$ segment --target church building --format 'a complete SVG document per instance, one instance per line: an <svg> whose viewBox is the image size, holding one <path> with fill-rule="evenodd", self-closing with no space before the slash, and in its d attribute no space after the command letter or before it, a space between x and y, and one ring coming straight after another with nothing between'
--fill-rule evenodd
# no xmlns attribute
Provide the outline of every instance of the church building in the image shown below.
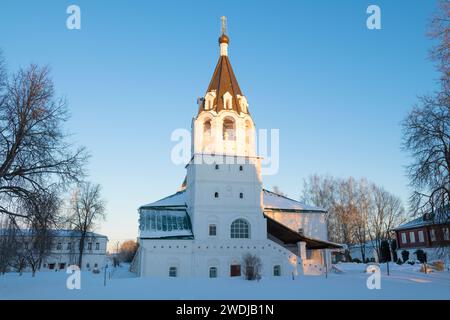
<svg viewBox="0 0 450 320"><path fill-rule="evenodd" d="M248 100L241 89L232 68L228 54L229 39L223 22L222 33L219 39L220 57L204 97L198 99L198 111L192 122L192 154L190 162L186 165L187 175L179 191L167 197L139 208L139 249L131 268L141 276L202 277L231 277L244 275L244 256L250 254L260 258L262 264L260 273L263 277L276 276L289 276L303 274L323 274L330 266L330 250L341 246L328 241L326 220L327 212L323 209L308 205L263 189L261 170L261 158L256 154L255 127L251 114Z"/></svg>

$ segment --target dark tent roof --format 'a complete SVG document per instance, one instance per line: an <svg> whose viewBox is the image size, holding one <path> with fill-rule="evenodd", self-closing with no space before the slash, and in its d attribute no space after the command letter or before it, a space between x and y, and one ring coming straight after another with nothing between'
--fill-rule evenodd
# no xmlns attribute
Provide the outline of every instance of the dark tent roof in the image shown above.
<svg viewBox="0 0 450 320"><path fill-rule="evenodd" d="M221 55L219 59L213 74L212 78L208 87L207 92L216 91L216 97L213 104L214 105L213 110L219 112L225 109L223 102L223 96L227 91L233 97L232 102L232 110L238 113L245 111L240 108L239 102L238 95L243 96L229 59L227 55ZM200 114L203 110L201 107L199 111ZM248 113L247 109L244 113Z"/></svg>

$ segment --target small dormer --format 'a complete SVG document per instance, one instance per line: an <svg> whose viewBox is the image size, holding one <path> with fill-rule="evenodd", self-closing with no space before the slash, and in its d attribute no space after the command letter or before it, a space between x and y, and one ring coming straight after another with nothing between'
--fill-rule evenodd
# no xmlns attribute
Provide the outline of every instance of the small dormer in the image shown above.
<svg viewBox="0 0 450 320"><path fill-rule="evenodd" d="M210 110L214 108L214 101L216 97L216 90L211 90L213 91L208 92L205 97L204 108L206 110Z"/></svg>
<svg viewBox="0 0 450 320"><path fill-rule="evenodd" d="M223 96L223 105L225 110L231 110L233 109L232 102L233 96L227 91Z"/></svg>
<svg viewBox="0 0 450 320"><path fill-rule="evenodd" d="M248 102L245 96L237 95L237 97L241 112L246 113L248 113Z"/></svg>

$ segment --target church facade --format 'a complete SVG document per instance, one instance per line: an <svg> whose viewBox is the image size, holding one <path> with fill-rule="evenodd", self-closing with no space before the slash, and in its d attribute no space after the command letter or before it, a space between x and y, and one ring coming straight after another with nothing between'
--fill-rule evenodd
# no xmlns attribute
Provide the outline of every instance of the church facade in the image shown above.
<svg viewBox="0 0 450 320"><path fill-rule="evenodd" d="M192 158L186 166L187 175L179 191L172 195L139 208L139 249L131 268L141 276L201 277L224 277L243 276L245 267L244 256L251 253L262 261L261 276L288 276L302 274L322 274L330 265L330 249L341 247L327 241L326 211L320 208L313 207L263 189L261 170L261 158L256 154L255 137L255 126L249 111L248 100L239 87L228 56L229 39L224 29L219 39L220 57L205 95L198 99L198 112L192 122Z"/></svg>

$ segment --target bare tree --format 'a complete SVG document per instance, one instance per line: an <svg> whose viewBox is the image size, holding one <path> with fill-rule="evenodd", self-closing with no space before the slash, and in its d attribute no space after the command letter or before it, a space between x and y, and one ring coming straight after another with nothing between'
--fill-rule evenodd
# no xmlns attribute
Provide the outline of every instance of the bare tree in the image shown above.
<svg viewBox="0 0 450 320"><path fill-rule="evenodd" d="M351 177L344 179L339 179L328 176L313 175L304 181L303 199L323 208L328 211L328 230L330 240L350 246L359 245L361 256L364 262L366 255L366 244L370 239L379 250L382 240L391 239L391 229L404 221L404 211L400 199L365 179L356 180ZM346 251L346 258L350 259L350 252Z"/></svg>
<svg viewBox="0 0 450 320"><path fill-rule="evenodd" d="M383 241L391 241L393 237L393 229L405 221L404 209L400 199L383 188L378 186L373 185L371 189L373 205L368 218L368 235L379 257L381 257L381 247Z"/></svg>
<svg viewBox="0 0 450 320"><path fill-rule="evenodd" d="M245 254L243 258L244 266L244 274L246 279L249 280L259 280L261 276L260 273L261 272L262 264L261 260L258 256L249 253Z"/></svg>
<svg viewBox="0 0 450 320"><path fill-rule="evenodd" d="M436 41L436 45L431 49L431 59L437 63L438 70L441 74L441 90L433 95L419 97L419 101L403 122L403 148L410 153L413 159L412 163L408 168L408 174L413 192L410 201L413 213L419 215L434 213L438 210L447 210L450 206L450 86L449 78L450 70L450 41L449 37L450 27L450 0L440 0L438 8L431 21L429 36Z"/></svg>
<svg viewBox="0 0 450 320"><path fill-rule="evenodd" d="M100 185L86 182L79 185L72 195L69 222L72 229L78 231L80 234L79 245L78 266L82 269L82 261L86 238L89 232L90 232L95 228L96 224L99 220L104 220L106 216L105 211L105 202L101 196L101 189Z"/></svg>
<svg viewBox="0 0 450 320"><path fill-rule="evenodd" d="M27 217L24 213L12 210L6 204L12 201L31 201L35 199L34 194L41 192L53 184L66 184L70 182L77 181L84 176L84 165L87 159L87 154L83 148L74 149L71 144L66 141L67 135L62 129L62 125L68 118L64 100L55 98L53 84L49 75L49 69L45 67L41 68L35 65L20 70L8 79L2 62L0 60L0 213L12 216Z"/></svg>
<svg viewBox="0 0 450 320"><path fill-rule="evenodd" d="M119 252L119 255L120 261L131 263L138 249L139 245L136 241L130 240L128 240L121 244Z"/></svg>
<svg viewBox="0 0 450 320"><path fill-rule="evenodd" d="M6 273L10 267L14 264L14 261L17 251L18 244L16 224L10 219L6 218L0 222L0 274Z"/></svg>
<svg viewBox="0 0 450 320"><path fill-rule="evenodd" d="M437 63L437 67L441 74L442 91L448 95L450 87L449 77L450 75L450 0L438 0L438 7L433 17L432 17L428 34L430 38L436 40L436 45L431 49L430 54L431 59Z"/></svg>
<svg viewBox="0 0 450 320"><path fill-rule="evenodd" d="M27 258L26 254L24 254L23 250L18 250L14 258L13 265L15 269L19 274L21 276L27 265Z"/></svg>
<svg viewBox="0 0 450 320"><path fill-rule="evenodd" d="M28 259L36 260L37 266L37 270L41 268L42 263L51 253L52 248L55 236L55 230L60 224L60 213L61 201L58 194L55 190L47 190L36 195L25 203L23 211L27 213L29 224L30 235L33 246L28 253Z"/></svg>
<svg viewBox="0 0 450 320"><path fill-rule="evenodd" d="M422 97L420 100L420 106L415 107L403 122L403 132L404 136L403 143L404 149L410 152L413 158L413 162L408 168L408 173L410 180L410 184L414 191L411 197L411 203L413 212L417 214L434 213L437 209L447 207L450 202L450 104L448 100L441 99L430 97Z"/></svg>
<svg viewBox="0 0 450 320"><path fill-rule="evenodd" d="M361 179L358 183L357 190L357 195L355 217L355 222L354 235L355 241L359 246L361 254L362 260L364 263L366 260L366 245L368 237L368 222L370 210L372 205L371 198L370 185L365 179Z"/></svg>
<svg viewBox="0 0 450 320"><path fill-rule="evenodd" d="M332 212L333 207L336 201L336 182L334 178L330 176L321 176L317 175L312 175L303 181L302 200L308 203L311 203L316 206L324 209L328 211L327 220L327 232L330 240L338 243L342 243L342 239L339 237L337 229L338 223L336 217Z"/></svg>

